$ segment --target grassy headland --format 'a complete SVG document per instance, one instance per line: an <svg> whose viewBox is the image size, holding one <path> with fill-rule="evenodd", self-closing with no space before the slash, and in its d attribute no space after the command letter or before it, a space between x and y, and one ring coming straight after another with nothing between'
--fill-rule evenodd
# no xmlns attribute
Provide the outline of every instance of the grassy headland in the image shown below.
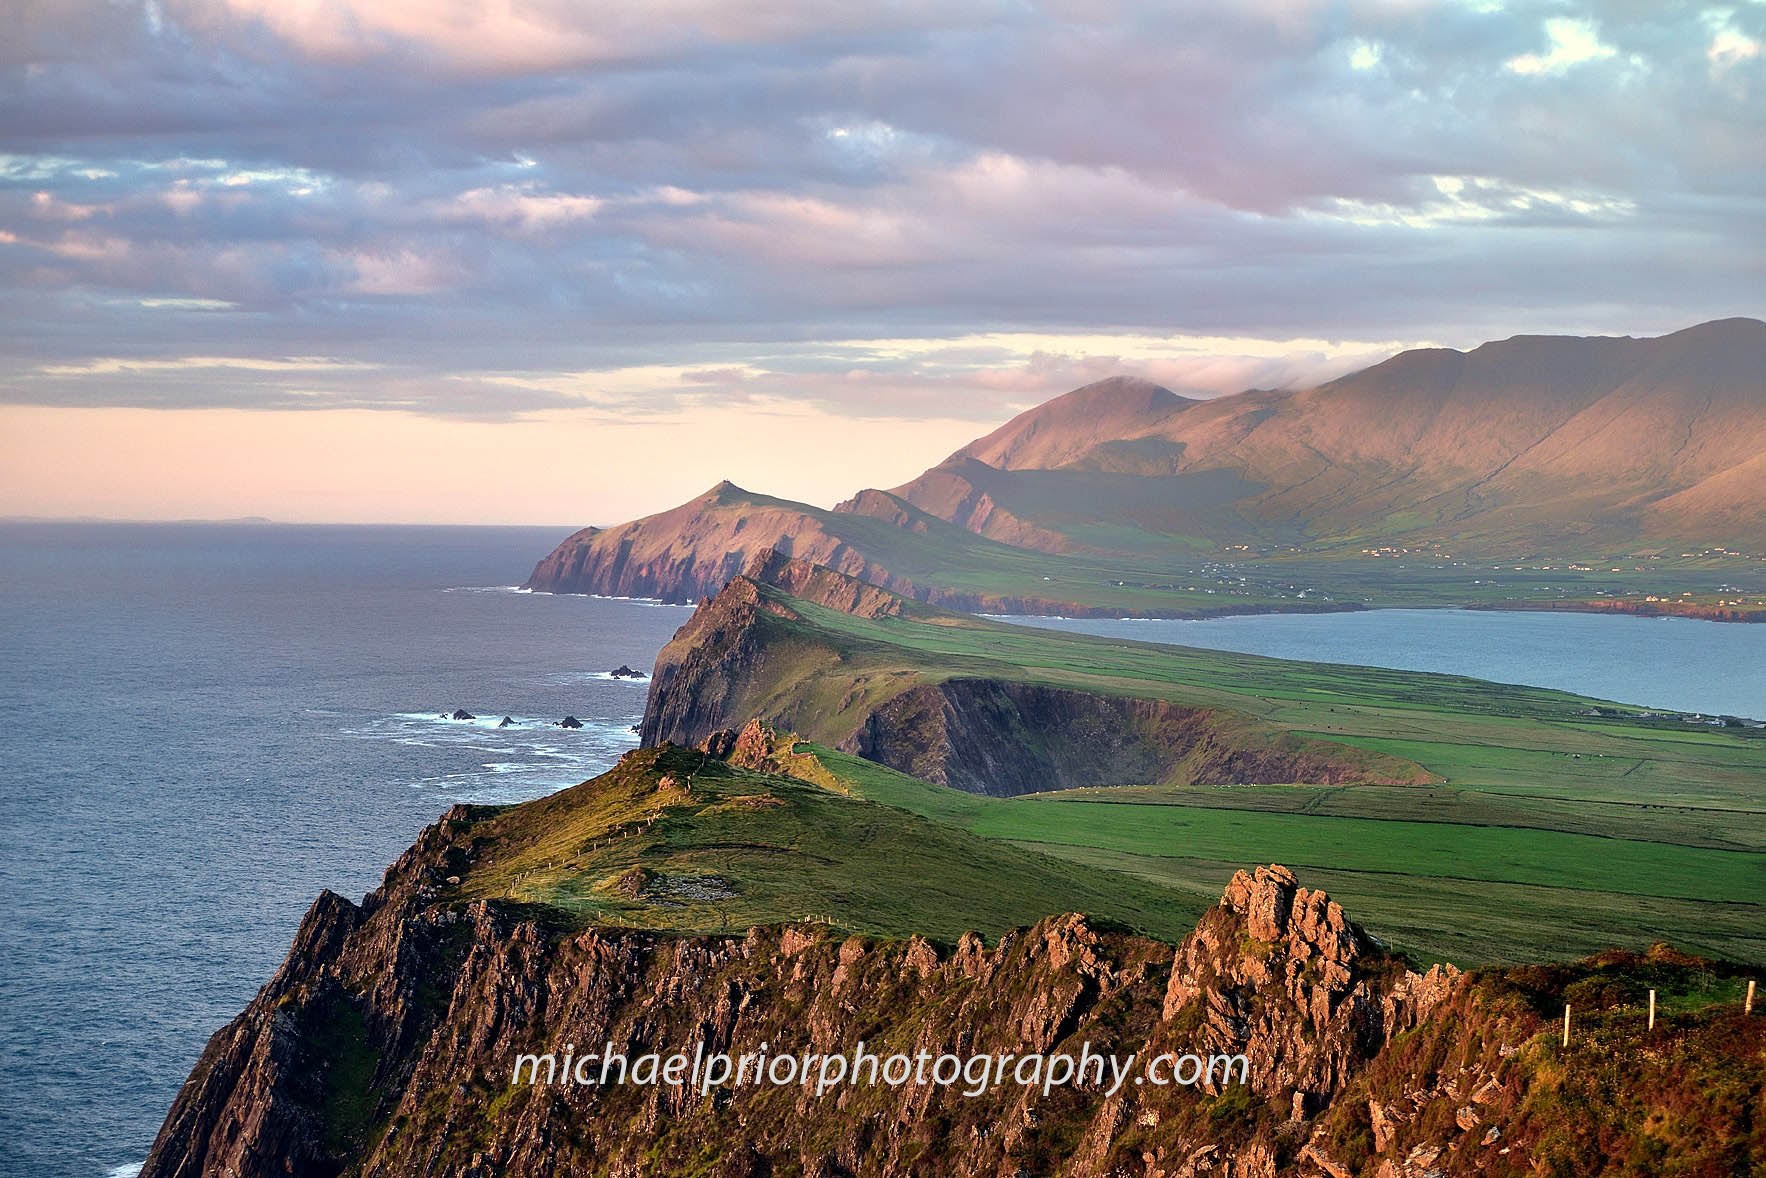
<svg viewBox="0 0 1766 1178"><path fill-rule="evenodd" d="M1696 953L1766 961L1766 806L1766 741L1759 732L1686 724L1562 693L1439 675L1302 663L1028 629L918 606L888 616L858 617L758 585L755 648L765 655L726 684L728 714L764 717L815 742L819 763L856 793L967 831L1162 886L1179 905L1207 903L1234 868L1256 861L1281 861L1320 881L1383 938L1420 956L1469 963L1551 959L1665 939ZM1428 785L1195 785L1179 779L1004 799L973 796L886 770L835 748L888 701L915 687L958 680L1000 681L1205 708L1228 732L1326 743L1421 767Z"/></svg>

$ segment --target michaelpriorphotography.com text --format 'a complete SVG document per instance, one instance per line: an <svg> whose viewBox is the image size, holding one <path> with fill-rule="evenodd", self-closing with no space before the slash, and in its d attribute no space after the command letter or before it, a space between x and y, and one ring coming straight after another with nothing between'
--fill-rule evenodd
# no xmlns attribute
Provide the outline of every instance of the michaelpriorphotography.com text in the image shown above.
<svg viewBox="0 0 1766 1178"><path fill-rule="evenodd" d="M573 1043L560 1052L523 1053L516 1057L508 1080L511 1086L605 1086L614 1084L693 1089L704 1095L717 1089L766 1086L805 1088L819 1097L842 1087L896 1087L932 1085L975 1097L1008 1085L1049 1093L1064 1086L1099 1091L1110 1098L1127 1086L1219 1088L1250 1083L1250 1062L1245 1054L1162 1053L1145 1056L1097 1051L1088 1040L1076 1052L960 1054L927 1050L876 1052L861 1040L849 1051L834 1053L775 1051L767 1041L748 1053L715 1052L699 1042L690 1050L630 1052L608 1043L598 1052L577 1053Z"/></svg>

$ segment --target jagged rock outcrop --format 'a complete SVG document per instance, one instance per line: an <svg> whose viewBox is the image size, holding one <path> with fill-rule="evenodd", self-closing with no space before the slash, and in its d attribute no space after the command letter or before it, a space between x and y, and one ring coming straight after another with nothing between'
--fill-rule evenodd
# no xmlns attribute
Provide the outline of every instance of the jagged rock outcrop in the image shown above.
<svg viewBox="0 0 1766 1178"><path fill-rule="evenodd" d="M1391 962L1324 892L1303 888L1289 869L1273 865L1236 873L1218 905L1206 915L1178 952L1162 1008L1168 1020L1194 1009L1198 1021L1196 1041L1212 1052L1236 1045L1250 1057L1254 1082L1265 1090L1290 1092L1298 1108L1317 1108L1394 1035L1413 1028L1450 994L1460 974L1453 967L1436 966L1424 975L1391 969Z"/></svg>
<svg viewBox="0 0 1766 1178"><path fill-rule="evenodd" d="M1762 1089L1762 1020L1726 1016L1665 1028L1633 1076L1611 1069L1585 1080L1556 1064L1551 1004L1575 976L1570 967L1477 976L1440 966L1419 974L1384 952L1327 897L1276 865L1239 874L1180 947L1098 928L1078 914L1051 917L988 945L972 934L943 947L916 937L882 942L813 924L757 928L740 935L682 936L572 925L522 905L453 898L449 880L479 853L477 808L455 807L404 855L360 907L326 892L307 914L286 962L249 1007L212 1039L156 1140L142 1178L355 1174L455 1176L507 1173L984 1174L1323 1176L1557 1172L1598 1173L1650 1154L1653 1133L1684 1142L1692 1172L1742 1172L1766 1156L1745 1111ZM1108 1053L1121 1056L1245 1056L1244 1075L1223 1070L1190 1084L1026 1088L1007 1081L971 1097L959 1085L739 1086L704 1095L679 1086L510 1084L520 1053L692 1051L847 1053L861 1040L880 1053ZM1574 1102L1575 1129L1566 1133L1554 1101ZM636 869L619 886L641 891L650 880Z"/></svg>
<svg viewBox="0 0 1766 1178"><path fill-rule="evenodd" d="M1100 931L1076 914L1052 918L988 947L972 935L945 949L917 939L882 944L809 925L756 930L734 937L673 938L637 931L551 929L498 902L449 903L444 876L472 857L474 810L458 806L418 841L359 908L328 892L311 909L282 968L243 1014L214 1038L167 1120L143 1176L318 1174L353 1168L384 1175L563 1171L597 1159L614 1173L650 1172L713 1151L723 1173L767 1173L774 1165L820 1173L1101 1172L1140 1153L1158 1172L1223 1139L1212 1110L1232 1086L1222 1076L1194 1088L1030 1091L1010 1084L979 1097L913 1084L823 1095L789 1087L732 1089L710 1099L669 1088L510 1088L509 1076L517 1054L612 1042L634 1052L703 1043L708 1050L738 1052L768 1041L780 1049L840 1052L859 1042L936 1053L1094 1051L1250 1053L1249 1108L1289 1109L1294 1088L1323 1104L1398 1030L1414 1026L1447 991L1405 989L1412 976L1368 945L1323 897L1290 888L1271 897L1270 879L1293 880L1279 868L1236 879L1227 899L1177 952L1145 939ZM1293 1151L1266 1133L1280 1119L1251 1115L1224 1134L1250 1156L1291 1162ZM1287 933L1252 967L1234 938L1275 922ZM1215 1016L1253 1002L1256 1018ZM1338 1013L1322 1022L1297 1016L1329 1009Z"/></svg>

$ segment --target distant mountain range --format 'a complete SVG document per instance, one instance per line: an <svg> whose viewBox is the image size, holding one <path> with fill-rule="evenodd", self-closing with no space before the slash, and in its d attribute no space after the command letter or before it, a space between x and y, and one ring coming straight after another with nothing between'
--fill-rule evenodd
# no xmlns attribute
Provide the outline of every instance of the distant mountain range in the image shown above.
<svg viewBox="0 0 1766 1178"><path fill-rule="evenodd" d="M1487 557L1585 557L1714 547L1766 552L1766 322L1735 317L1651 339L1519 336L1467 350L1418 349L1317 387L1192 400L1143 380L1120 376L1088 385L1025 412L900 488L864 491L830 511L721 484L681 507L615 527L580 530L538 564L527 584L534 589L685 600L708 596L769 547L902 592L962 608L1037 609L1062 604L1060 589L1039 596L1034 572L1054 556L1089 569L1148 568L1233 550L1350 554L1371 548L1438 549Z"/></svg>

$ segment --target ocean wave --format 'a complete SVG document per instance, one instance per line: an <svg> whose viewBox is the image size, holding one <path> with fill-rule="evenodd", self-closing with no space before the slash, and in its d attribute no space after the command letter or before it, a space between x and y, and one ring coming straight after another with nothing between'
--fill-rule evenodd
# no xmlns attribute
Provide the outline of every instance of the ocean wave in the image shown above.
<svg viewBox="0 0 1766 1178"><path fill-rule="evenodd" d="M441 593L456 593L517 594L527 596L540 596L591 601L614 602L640 606L691 610L697 603L691 600L684 603L670 602L651 597L572 593L560 593L517 585L503 586L455 586L442 588Z"/></svg>
<svg viewBox="0 0 1766 1178"><path fill-rule="evenodd" d="M659 606L669 608L691 608L694 602L674 603L651 597L592 594L540 590L521 585L491 585L487 586L456 586L444 587L440 592L455 593L516 594L527 596L539 596L592 601L606 601L647 606Z"/></svg>
<svg viewBox="0 0 1766 1178"><path fill-rule="evenodd" d="M457 722L440 712L401 712L375 718L341 729L344 737L380 741L410 749L417 775L405 783L412 788L436 790L459 800L498 804L529 800L575 784L605 770L638 743L630 718L585 717L579 729L560 728L555 717L513 716L514 725L500 728L501 714Z"/></svg>
<svg viewBox="0 0 1766 1178"><path fill-rule="evenodd" d="M345 731L348 735L371 735L384 733L388 724L405 726L404 735L441 736L451 732L475 740L483 740L483 734L514 736L525 733L569 734L574 737L593 734L597 731L626 731L635 720L601 717L577 717L583 726L580 730L560 726L560 717L507 714L512 724L503 727L504 713L485 713L466 720L453 719L451 713L433 712L400 712Z"/></svg>

